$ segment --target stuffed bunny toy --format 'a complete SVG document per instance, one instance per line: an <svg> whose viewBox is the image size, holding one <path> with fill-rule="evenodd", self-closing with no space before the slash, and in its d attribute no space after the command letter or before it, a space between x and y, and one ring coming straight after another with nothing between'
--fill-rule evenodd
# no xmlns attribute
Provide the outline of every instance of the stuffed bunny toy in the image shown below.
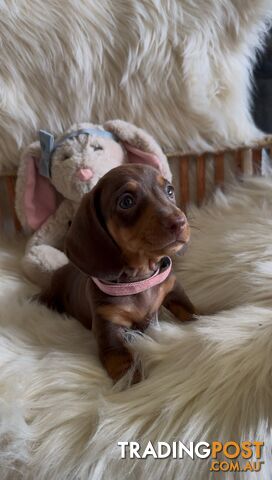
<svg viewBox="0 0 272 480"><path fill-rule="evenodd" d="M27 277L32 281L42 287L48 286L53 271L69 262L63 251L65 237L75 213L84 194L91 190L100 178L111 169L127 162L146 163L160 168L162 175L171 180L171 175L167 159L157 142L145 131L129 123L119 120L107 121L103 126L86 123L75 124L62 135L56 139L48 132L40 131L40 140L33 143L26 148L22 154L18 170L16 186L16 209L19 220L25 229L33 233L26 245L26 250L22 262L22 267Z"/></svg>

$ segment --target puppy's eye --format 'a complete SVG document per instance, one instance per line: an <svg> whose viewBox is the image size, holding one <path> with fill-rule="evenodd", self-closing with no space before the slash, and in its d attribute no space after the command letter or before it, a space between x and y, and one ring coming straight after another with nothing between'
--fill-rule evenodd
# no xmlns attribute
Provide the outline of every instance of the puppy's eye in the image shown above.
<svg viewBox="0 0 272 480"><path fill-rule="evenodd" d="M135 198L130 194L126 193L121 196L118 202L118 206L122 209L128 209L134 206L136 202L135 203Z"/></svg>
<svg viewBox="0 0 272 480"><path fill-rule="evenodd" d="M94 151L103 150L103 147L101 146L97 146L99 145L93 147Z"/></svg>
<svg viewBox="0 0 272 480"><path fill-rule="evenodd" d="M174 187L171 185L167 185L166 190L167 195L171 198L174 198L175 194L174 193Z"/></svg>

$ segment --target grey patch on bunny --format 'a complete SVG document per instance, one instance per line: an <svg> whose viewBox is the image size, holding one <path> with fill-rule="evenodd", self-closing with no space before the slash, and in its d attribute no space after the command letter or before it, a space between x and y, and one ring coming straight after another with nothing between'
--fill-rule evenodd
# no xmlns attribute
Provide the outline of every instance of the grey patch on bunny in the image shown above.
<svg viewBox="0 0 272 480"><path fill-rule="evenodd" d="M17 175L16 190L16 211L21 224L31 235L27 243L25 254L22 260L22 267L27 277L35 283L43 287L49 283L53 271L69 262L63 250L65 236L83 195L91 190L102 176L115 167L128 162L147 163L159 169L164 176L171 180L171 174L167 159L157 142L145 131L127 122L120 120L113 120L101 125L86 123L75 124L55 139L49 132L46 145L41 148L41 143L37 141L28 146L22 153Z"/></svg>
<svg viewBox="0 0 272 480"><path fill-rule="evenodd" d="M43 176L50 178L51 176L51 164L52 156L55 150L61 146L62 146L65 140L77 137L82 134L103 137L111 138L116 141L119 141L112 133L92 128L85 129L81 129L66 135L57 142L56 143L52 134L44 130L40 130L39 132L41 151L41 157L39 163L39 173Z"/></svg>

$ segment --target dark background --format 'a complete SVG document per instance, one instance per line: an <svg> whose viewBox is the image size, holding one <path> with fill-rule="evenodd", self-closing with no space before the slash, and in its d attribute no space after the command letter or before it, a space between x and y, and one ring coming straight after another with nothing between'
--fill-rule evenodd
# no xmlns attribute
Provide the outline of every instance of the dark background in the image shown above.
<svg viewBox="0 0 272 480"><path fill-rule="evenodd" d="M258 56L258 60L254 72L254 83L255 87L253 93L253 115L255 122L259 128L267 133L272 133L272 28L267 38L266 48L263 54Z"/></svg>

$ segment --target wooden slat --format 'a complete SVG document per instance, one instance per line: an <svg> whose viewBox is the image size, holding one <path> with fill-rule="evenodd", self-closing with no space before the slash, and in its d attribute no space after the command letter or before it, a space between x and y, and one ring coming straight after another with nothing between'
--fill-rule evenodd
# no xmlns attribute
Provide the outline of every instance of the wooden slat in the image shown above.
<svg viewBox="0 0 272 480"><path fill-rule="evenodd" d="M15 230L18 232L22 231L21 230L21 226L17 217L15 209L15 188L16 178L13 176L7 176L6 178L6 182L8 194L10 209L12 216L14 224Z"/></svg>
<svg viewBox="0 0 272 480"><path fill-rule="evenodd" d="M189 158L187 157L181 157L183 158L179 158L179 176L180 198L180 202L181 206L185 211L189 201Z"/></svg>
<svg viewBox="0 0 272 480"><path fill-rule="evenodd" d="M205 157L202 155L196 158L196 164L197 180L196 178L197 184L197 202L199 206L201 205L204 199L205 195Z"/></svg>
<svg viewBox="0 0 272 480"><path fill-rule="evenodd" d="M272 135L268 135L265 140L261 141L254 145L254 144L249 145L246 147L243 145L237 146L236 150L232 148L227 148L223 151L224 150L218 150L213 152L207 151L200 154L204 155L212 153L213 155L217 155L230 152L235 153L238 149L240 150L244 148L252 149L267 148L272 148ZM187 156L194 156L199 154L199 152L189 151L180 150L177 150L173 151L166 151L166 156L170 159L174 157L175 158Z"/></svg>
<svg viewBox="0 0 272 480"><path fill-rule="evenodd" d="M17 171L15 170L8 170L4 171L0 171L0 179L1 177L4 178L8 176L11 176L16 178L17 174Z"/></svg>
<svg viewBox="0 0 272 480"><path fill-rule="evenodd" d="M242 175L243 173L243 151L241 150L237 150L235 153L235 154L236 172L238 176Z"/></svg>
<svg viewBox="0 0 272 480"><path fill-rule="evenodd" d="M252 176L253 172L253 168L252 153L252 149L251 149L248 148L243 150L243 172L245 175Z"/></svg>
<svg viewBox="0 0 272 480"><path fill-rule="evenodd" d="M253 165L253 172L256 176L256 174L261 174L262 153L262 149L253 149L252 157Z"/></svg>
<svg viewBox="0 0 272 480"><path fill-rule="evenodd" d="M214 157L214 178L215 184L216 186L220 186L222 187L224 183L224 153L220 153Z"/></svg>

